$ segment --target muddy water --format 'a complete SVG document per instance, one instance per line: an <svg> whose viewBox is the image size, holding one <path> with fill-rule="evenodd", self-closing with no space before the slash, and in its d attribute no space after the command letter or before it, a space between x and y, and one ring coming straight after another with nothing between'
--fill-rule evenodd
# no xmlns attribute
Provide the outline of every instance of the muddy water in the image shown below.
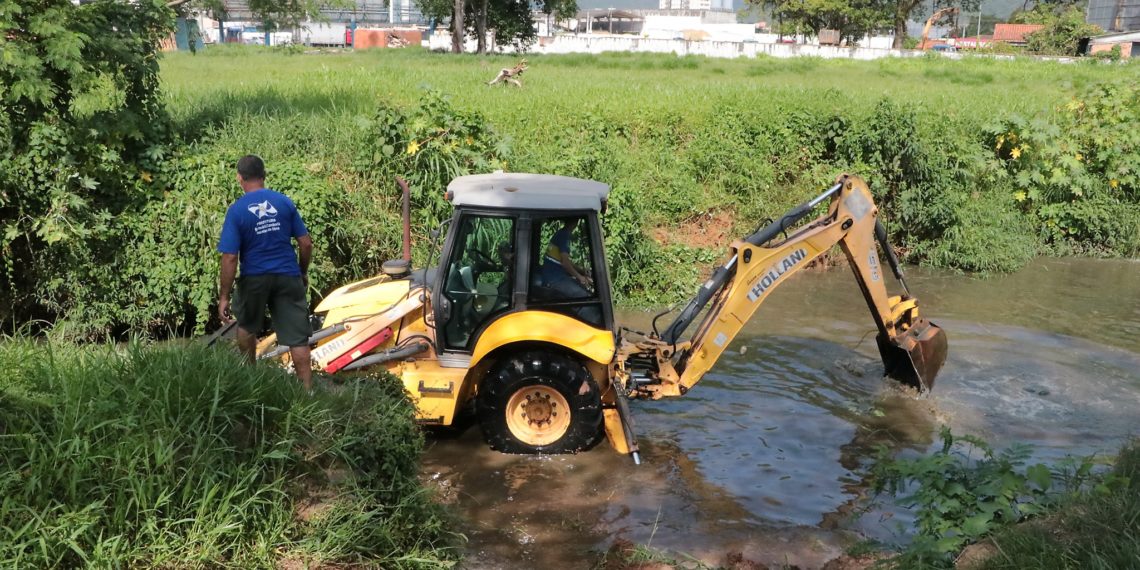
<svg viewBox="0 0 1140 570"><path fill-rule="evenodd" d="M986 438L1000 446L1019 441L1034 445L1036 460L1112 451L1137 430L1140 413L1140 262L1072 260L1040 260L1017 274L980 279L939 271L910 270L908 282L926 312L949 333L950 355L931 396L915 399L882 380L870 317L847 268L798 275L773 295L701 384L683 398L633 404L644 460L640 467L603 445L577 456L529 457L495 454L484 447L476 426L456 438L431 440L423 468L452 498L469 541L466 568L586 568L619 537L718 564L729 551L766 564L816 568L862 537L901 541L896 527L908 524L908 514L891 507L852 517L875 446L884 444L902 454L933 449L941 425ZM646 314L627 314L622 322L635 327L648 327Z"/></svg>

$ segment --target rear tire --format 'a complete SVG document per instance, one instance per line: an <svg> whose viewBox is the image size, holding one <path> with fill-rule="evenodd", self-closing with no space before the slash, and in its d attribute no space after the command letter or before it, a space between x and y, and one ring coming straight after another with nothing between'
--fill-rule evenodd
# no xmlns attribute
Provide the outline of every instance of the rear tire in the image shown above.
<svg viewBox="0 0 1140 570"><path fill-rule="evenodd" d="M542 351L528 351L508 358L489 373L481 383L476 401L477 411L485 441L494 449L504 453L523 454L546 454L574 453L591 447L599 441L602 430L602 410L599 388L587 369L578 361L564 354ZM584 381L590 389L586 394L578 395Z"/></svg>

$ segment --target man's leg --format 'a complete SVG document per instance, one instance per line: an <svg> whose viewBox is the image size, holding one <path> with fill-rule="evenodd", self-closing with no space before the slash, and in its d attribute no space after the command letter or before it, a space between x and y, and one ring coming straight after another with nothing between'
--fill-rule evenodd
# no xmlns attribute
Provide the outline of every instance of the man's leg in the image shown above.
<svg viewBox="0 0 1140 570"><path fill-rule="evenodd" d="M237 322L237 346L251 364L255 361L257 339L256 336L262 329L267 302L264 276L243 276L238 279L233 309Z"/></svg>
<svg viewBox="0 0 1140 570"><path fill-rule="evenodd" d="M290 352L297 376L301 381L305 390L312 391L312 372L311 355L309 345L302 346L290 347Z"/></svg>
<svg viewBox="0 0 1140 570"><path fill-rule="evenodd" d="M273 292L270 296L270 309L279 345L289 346L295 372L307 391L312 389L312 368L309 341L312 332L309 320L309 306L306 287L300 276L275 276Z"/></svg>
<svg viewBox="0 0 1140 570"><path fill-rule="evenodd" d="M249 332L240 326L237 326L237 345L241 353L246 356L247 360L251 363L255 362L256 339L255 333Z"/></svg>

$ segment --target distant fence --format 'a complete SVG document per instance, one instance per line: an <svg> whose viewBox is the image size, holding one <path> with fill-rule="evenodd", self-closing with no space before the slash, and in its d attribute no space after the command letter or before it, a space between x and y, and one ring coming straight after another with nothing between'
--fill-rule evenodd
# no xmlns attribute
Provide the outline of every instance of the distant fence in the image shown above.
<svg viewBox="0 0 1140 570"><path fill-rule="evenodd" d="M813 56L828 59L851 59L870 60L885 57L909 57L922 56L925 52L914 50L900 50L854 47L854 48L800 44L719 41L699 41L640 38L625 36L585 35L561 35L550 37L541 37L537 43L528 49L528 53L547 54L625 52L658 53L673 53L680 56L689 55L699 55L721 58L755 57L762 54L767 56L784 58L804 56ZM431 49L449 49L451 44L450 34L442 31L431 36L429 43ZM468 40L468 49L473 52L475 45L474 40ZM512 52L511 48L503 48L496 51ZM953 58L958 54L945 54Z"/></svg>

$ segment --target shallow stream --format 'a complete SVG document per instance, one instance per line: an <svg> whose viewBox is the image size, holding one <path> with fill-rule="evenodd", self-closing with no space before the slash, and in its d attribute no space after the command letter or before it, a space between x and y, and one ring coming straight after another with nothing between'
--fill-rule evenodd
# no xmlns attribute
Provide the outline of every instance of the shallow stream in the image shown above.
<svg viewBox="0 0 1140 570"><path fill-rule="evenodd" d="M1140 413L1140 262L1065 259L1038 261L1016 274L979 279L944 271L909 269L908 282L924 313L949 334L949 357L931 396L914 398L882 379L870 316L848 268L800 273L772 295L704 380L684 397L655 402L637 401L632 404L644 461L639 467L604 444L577 456L507 456L488 450L475 426L454 439L431 439L424 461L425 475L435 480L453 500L468 539L467 568L586 568L618 538L719 564L730 551L769 565L792 564L815 569L861 538L901 541L898 526L909 527L909 514L889 506L851 517L865 488L864 475L880 443L908 454L937 447L940 426L983 437L1000 448L1016 442L1032 444L1034 461L1116 451L1137 430ZM621 324L647 329L650 314L622 314Z"/></svg>

